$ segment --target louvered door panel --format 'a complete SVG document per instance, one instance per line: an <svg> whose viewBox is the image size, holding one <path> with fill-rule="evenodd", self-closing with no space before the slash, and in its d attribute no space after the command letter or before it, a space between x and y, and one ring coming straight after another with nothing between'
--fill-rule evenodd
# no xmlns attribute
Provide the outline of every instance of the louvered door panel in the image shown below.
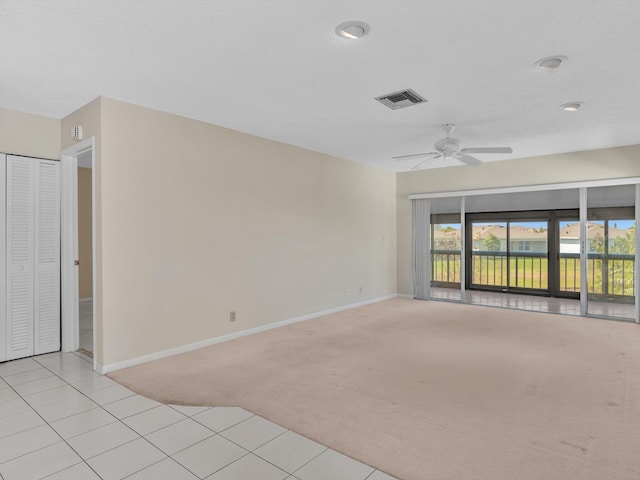
<svg viewBox="0 0 640 480"><path fill-rule="evenodd" d="M6 154L0 154L0 362L7 360L6 353L6 334L7 330L6 317L6 264Z"/></svg>
<svg viewBox="0 0 640 480"><path fill-rule="evenodd" d="M8 360L33 355L34 351L33 335L34 319L34 206L35 162L31 159L8 156L6 174L6 228L7 232L6 243L7 294L6 303L6 356Z"/></svg>
<svg viewBox="0 0 640 480"><path fill-rule="evenodd" d="M60 189L59 166L58 162L37 161L36 166L35 191L35 247L34 270L35 278L34 313L34 328L35 355L59 350L60 346Z"/></svg>

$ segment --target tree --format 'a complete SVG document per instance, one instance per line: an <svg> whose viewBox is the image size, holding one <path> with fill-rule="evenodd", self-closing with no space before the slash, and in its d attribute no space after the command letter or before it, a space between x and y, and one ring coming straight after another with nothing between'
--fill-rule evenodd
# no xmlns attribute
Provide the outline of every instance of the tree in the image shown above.
<svg viewBox="0 0 640 480"><path fill-rule="evenodd" d="M483 248L488 251L500 251L501 243L497 236L492 233L488 233L483 240Z"/></svg>
<svg viewBox="0 0 640 480"><path fill-rule="evenodd" d="M625 234L624 236L617 236L614 241L610 246L609 253L618 254L635 254L635 227L631 227Z"/></svg>
<svg viewBox="0 0 640 480"><path fill-rule="evenodd" d="M591 239L590 244L590 250L593 254L594 253L604 254L605 250L605 241L603 236L599 234L598 234L593 238Z"/></svg>

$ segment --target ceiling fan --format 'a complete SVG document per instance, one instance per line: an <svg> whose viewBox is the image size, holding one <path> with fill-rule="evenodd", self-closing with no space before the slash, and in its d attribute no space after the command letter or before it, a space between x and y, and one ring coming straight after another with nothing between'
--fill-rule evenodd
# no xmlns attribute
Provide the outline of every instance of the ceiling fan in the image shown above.
<svg viewBox="0 0 640 480"><path fill-rule="evenodd" d="M439 158L450 159L455 159L468 165L475 166L482 164L482 161L467 154L473 153L509 154L514 151L509 147L490 147L468 148L462 148L461 143L458 139L449 137L457 127L453 124L446 124L442 127L447 137L436 142L435 147L436 151L423 153L391 157L395 160L403 160L413 158L429 156L427 158L413 167L412 169L418 169L431 161Z"/></svg>

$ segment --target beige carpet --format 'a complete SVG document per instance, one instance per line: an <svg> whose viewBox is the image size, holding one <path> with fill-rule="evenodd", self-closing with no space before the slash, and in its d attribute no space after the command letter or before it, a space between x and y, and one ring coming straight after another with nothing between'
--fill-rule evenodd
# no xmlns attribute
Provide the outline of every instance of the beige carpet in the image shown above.
<svg viewBox="0 0 640 480"><path fill-rule="evenodd" d="M395 299L270 331L117 372L110 376L137 392L161 401L186 404L242 407L403 480L469 479L514 480L589 480L640 479L640 326L628 323L435 302Z"/></svg>

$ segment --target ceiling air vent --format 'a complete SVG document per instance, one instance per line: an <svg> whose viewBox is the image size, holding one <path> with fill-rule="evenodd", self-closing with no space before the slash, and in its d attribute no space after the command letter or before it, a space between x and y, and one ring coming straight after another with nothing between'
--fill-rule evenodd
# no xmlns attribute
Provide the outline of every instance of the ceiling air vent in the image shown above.
<svg viewBox="0 0 640 480"><path fill-rule="evenodd" d="M375 99L384 105L394 110L407 107L418 104L427 102L428 101L411 89L407 89L377 97Z"/></svg>

